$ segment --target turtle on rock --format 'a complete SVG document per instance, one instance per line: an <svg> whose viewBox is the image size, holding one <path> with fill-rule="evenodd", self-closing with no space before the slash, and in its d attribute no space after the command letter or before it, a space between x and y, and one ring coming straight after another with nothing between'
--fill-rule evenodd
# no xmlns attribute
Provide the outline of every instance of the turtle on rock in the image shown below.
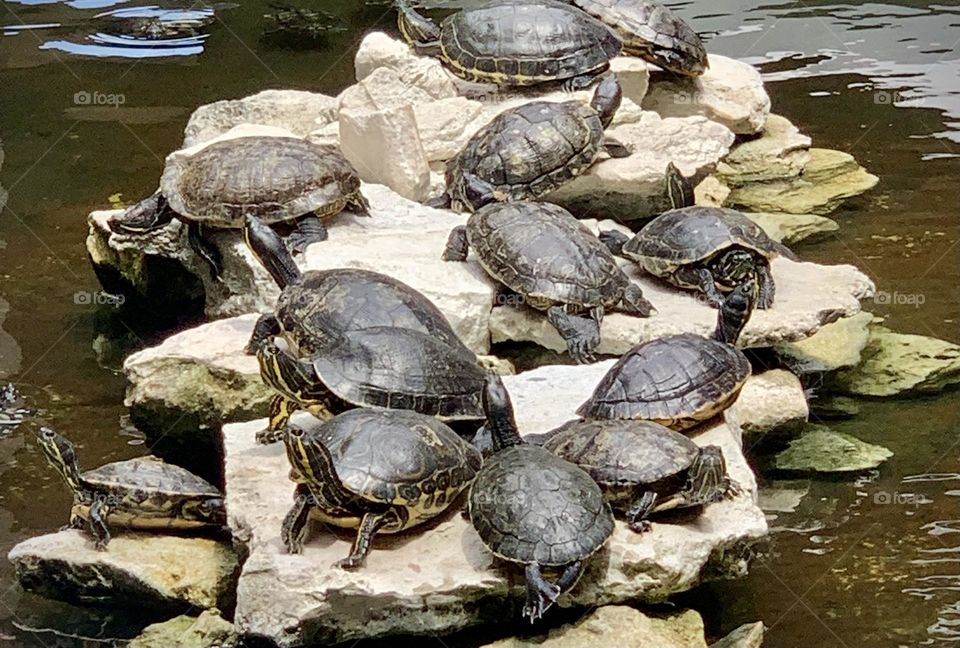
<svg viewBox="0 0 960 648"><path fill-rule="evenodd" d="M534 101L503 111L476 133L446 165L446 196L454 210L473 212L489 203L537 199L588 170L604 150L614 157L624 157L630 154L625 147L604 135L621 103L622 91L616 76L611 74L604 77L597 87L589 106L577 100L561 102Z"/></svg>
<svg viewBox="0 0 960 648"><path fill-rule="evenodd" d="M679 431L687 430L720 414L734 402L751 372L751 365L745 354L734 346L753 309L757 291L756 283L751 280L737 288L726 297L718 313L718 322L712 339L691 333L669 335L639 344L620 358L600 381L590 398L577 410L577 414L588 419L636 419L653 421Z"/></svg>
<svg viewBox="0 0 960 648"><path fill-rule="evenodd" d="M528 86L545 83L558 83L569 89L587 88L597 76L609 69L609 60L620 54L622 45L619 39L606 25L568 4L554 0L494 0L477 7L464 9L449 16L438 25L416 12L406 0L397 0L399 28L404 37L420 55L436 56L453 74L467 81L494 84L498 86Z"/></svg>
<svg viewBox="0 0 960 648"><path fill-rule="evenodd" d="M473 527L488 550L501 560L521 565L525 568L526 600L523 613L532 622L540 618L556 601L559 595L573 588L584 571L586 561L606 543L615 528L613 515L600 489L587 472L541 447L523 442L517 428L509 395L499 377L490 375L484 390L484 403L488 426L494 441L495 452L484 463L470 488L468 499L468 511ZM545 571L556 573L556 579L550 579Z"/></svg>
<svg viewBox="0 0 960 648"><path fill-rule="evenodd" d="M285 240L293 252L303 251L310 243L325 240L328 234L322 220L335 216L347 207L359 215L369 215L369 204L360 191L360 179L355 169L336 148L312 143L297 137L269 136L250 136L215 141L195 150L190 149L169 155L161 178L159 192L134 205L110 221L111 229L118 232L143 233L163 227L175 217L188 225L188 240L193 250L210 264L214 276L219 279L222 274L222 258L218 249L204 238L204 229L242 229L248 213L268 225L289 224L294 229Z"/></svg>
<svg viewBox="0 0 960 648"><path fill-rule="evenodd" d="M607 308L643 317L649 316L655 310L644 297L641 288L629 280L605 245L581 223L563 208L549 203L517 202L490 204L471 215L466 225L452 230L443 259L449 261L466 261L470 247L488 274L531 306L547 313L547 319L565 341L572 357L579 362L590 361L600 341L600 326Z"/></svg>

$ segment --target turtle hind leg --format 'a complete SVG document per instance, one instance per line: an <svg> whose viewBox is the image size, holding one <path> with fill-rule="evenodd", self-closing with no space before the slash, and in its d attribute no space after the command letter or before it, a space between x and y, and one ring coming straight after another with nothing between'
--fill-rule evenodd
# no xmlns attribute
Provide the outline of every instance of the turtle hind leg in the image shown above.
<svg viewBox="0 0 960 648"><path fill-rule="evenodd" d="M572 92L577 91L586 90L596 82L601 73L607 70L602 70L599 72L592 72L567 79L562 82L561 86L564 91Z"/></svg>
<svg viewBox="0 0 960 648"><path fill-rule="evenodd" d="M299 254L304 252L310 244L327 240L329 235L327 229L320 218L311 214L302 217L295 222L294 229L285 239L286 245L291 254Z"/></svg>
<svg viewBox="0 0 960 648"><path fill-rule="evenodd" d="M294 554L302 553L309 514L313 506L314 498L305 484L298 484L294 496L294 504L284 518L281 528L281 539L287 553Z"/></svg>
<svg viewBox="0 0 960 648"><path fill-rule="evenodd" d="M457 261L461 262L466 261L469 251L469 245L465 226L457 226L451 231L444 251L442 256L442 260L447 261Z"/></svg>
<svg viewBox="0 0 960 648"><path fill-rule="evenodd" d="M525 573L527 593L523 611L523 615L529 618L531 623L542 617L546 610L552 606L561 592L560 588L556 585L550 583L542 576L540 565L536 563L531 563L526 566Z"/></svg>
<svg viewBox="0 0 960 648"><path fill-rule="evenodd" d="M611 137L607 137L604 139L603 146L604 150L613 158L626 158L631 156L632 152L626 145Z"/></svg>
<svg viewBox="0 0 960 648"><path fill-rule="evenodd" d="M648 518L653 511L656 504L657 494L652 491L645 491L633 500L626 513L628 527L634 532L642 534L651 530L651 524Z"/></svg>
<svg viewBox="0 0 960 648"><path fill-rule="evenodd" d="M624 313L646 318L652 314L657 312L653 305L644 297L642 290L639 286L631 282L626 288L617 309Z"/></svg>
<svg viewBox="0 0 960 648"><path fill-rule="evenodd" d="M726 300L717 287L713 275L709 269L701 267L700 268L687 266L680 269L674 274L675 281L680 285L693 286L697 286L705 296L707 300L713 307L720 308Z"/></svg>
<svg viewBox="0 0 960 648"><path fill-rule="evenodd" d="M631 240L629 236L616 230L604 230L599 233L598 238L608 249L612 254L621 255L625 244Z"/></svg>
<svg viewBox="0 0 960 648"><path fill-rule="evenodd" d="M598 314L595 308L592 317L587 317L569 314L562 306L553 306L547 310L547 318L551 325L555 328L566 343L570 354L578 364L586 363L594 361L594 352L600 342L600 325L603 315L601 306Z"/></svg>
<svg viewBox="0 0 960 648"><path fill-rule="evenodd" d="M337 567L348 570L356 569L363 566L370 551L373 538L380 529L391 523L395 526L402 526L403 520L396 509L392 508L384 511L366 513L363 517L349 555L336 563Z"/></svg>
<svg viewBox="0 0 960 648"><path fill-rule="evenodd" d="M219 249L204 237L202 228L199 223L191 222L187 226L187 230L188 242L192 250L207 263L209 264L213 278L218 282L222 282L223 266L223 260Z"/></svg>
<svg viewBox="0 0 960 648"><path fill-rule="evenodd" d="M271 314L263 314L258 319L256 323L250 339L244 349L244 353L248 355L255 355L264 342L281 332L281 327L279 321L275 315Z"/></svg>
<svg viewBox="0 0 960 648"><path fill-rule="evenodd" d="M574 587L582 575L584 568L584 562L579 560L567 565L564 569L556 584L559 590L560 594L567 592Z"/></svg>

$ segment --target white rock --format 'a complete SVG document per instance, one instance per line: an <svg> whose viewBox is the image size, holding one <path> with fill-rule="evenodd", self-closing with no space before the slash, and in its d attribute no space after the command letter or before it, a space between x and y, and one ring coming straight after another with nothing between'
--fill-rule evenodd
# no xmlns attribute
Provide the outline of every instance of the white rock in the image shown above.
<svg viewBox="0 0 960 648"><path fill-rule="evenodd" d="M357 81L361 81L378 68L385 67L393 69L403 68L417 58L408 45L402 41L392 38L383 32L376 31L367 34L360 43L354 62Z"/></svg>
<svg viewBox="0 0 960 648"><path fill-rule="evenodd" d="M759 132L763 129L771 104L758 71L749 64L712 53L709 57L710 68L702 76L678 78L674 75L658 74L653 75L643 106L647 109L657 111L662 117L700 115L725 125L737 134L750 134Z"/></svg>
<svg viewBox="0 0 960 648"><path fill-rule="evenodd" d="M369 111L384 111L406 106L413 106L437 100L419 86L409 84L403 79L398 71L390 68L378 68L360 82L345 89L338 98L340 110Z"/></svg>
<svg viewBox="0 0 960 648"><path fill-rule="evenodd" d="M241 124L254 124L281 127L300 137L337 120L337 99L326 95L296 90L267 90L238 100L223 100L199 107L191 116L185 129L183 146L187 147L210 140Z"/></svg>
<svg viewBox="0 0 960 648"><path fill-rule="evenodd" d="M641 59L634 57L622 56L611 59L610 66L611 71L615 73L621 86L624 98L628 99L637 105L641 105L649 88L650 72L648 65Z"/></svg>
<svg viewBox="0 0 960 648"><path fill-rule="evenodd" d="M795 430L808 420L809 408L804 389L799 379L791 372L780 369L772 369L752 377L743 387L736 403L733 407L742 430L746 434L757 434L786 429ZM777 403L776 409L766 406L767 401Z"/></svg>
<svg viewBox="0 0 960 648"><path fill-rule="evenodd" d="M735 146L727 157L718 165L717 175L721 181L730 186L740 186L753 182L766 182L799 176L811 159L810 153L811 139L802 133L788 120L782 116L771 114L767 119L760 137L742 142Z"/></svg>
<svg viewBox="0 0 960 648"><path fill-rule="evenodd" d="M378 540L365 568L351 573L329 567L349 550L349 534L335 536L315 525L302 555L286 555L279 541L280 522L291 501L293 486L282 477L289 469L281 446L256 446L252 437L264 420L224 427L227 504L234 536L250 550L238 584L235 620L242 633L273 638L285 647L400 633L445 633L489 619L517 613L523 593L522 579L515 568L498 563L483 547L469 523L455 512L423 530ZM698 584L703 568L709 564L711 574L742 570L743 564L713 564L725 551L728 557L766 533L765 518L754 502L756 481L729 429L721 422L694 437L698 444L721 444L731 473L745 488L743 496L710 506L694 521L655 524L652 532L639 537L619 522L609 545L590 561L586 574L570 595L561 596L560 606L605 604L629 600L658 601ZM543 432L573 417L573 410L588 396L611 362L582 367L554 366L503 378L514 399L518 424L525 433Z"/></svg>
<svg viewBox="0 0 960 648"><path fill-rule="evenodd" d="M481 102L461 97L454 97L417 105L414 109L418 131L428 161L445 161L455 156L475 133L489 122L489 115Z"/></svg>

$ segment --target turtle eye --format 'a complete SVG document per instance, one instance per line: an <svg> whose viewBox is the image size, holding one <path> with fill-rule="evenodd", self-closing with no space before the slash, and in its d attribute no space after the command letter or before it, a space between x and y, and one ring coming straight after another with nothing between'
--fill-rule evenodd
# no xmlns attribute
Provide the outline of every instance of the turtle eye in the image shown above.
<svg viewBox="0 0 960 648"><path fill-rule="evenodd" d="M49 428L41 428L41 437L45 440L52 440L55 434L53 430Z"/></svg>

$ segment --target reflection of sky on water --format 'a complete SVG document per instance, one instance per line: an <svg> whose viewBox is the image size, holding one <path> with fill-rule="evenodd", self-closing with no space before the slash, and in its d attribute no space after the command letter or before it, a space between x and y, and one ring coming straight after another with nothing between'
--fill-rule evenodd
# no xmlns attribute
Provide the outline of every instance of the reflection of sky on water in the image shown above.
<svg viewBox="0 0 960 648"><path fill-rule="evenodd" d="M130 0L69 0L61 4L78 9L97 9L119 5L129 1ZM61 3L61 0L5 0L9 2L28 6L56 4Z"/></svg>
<svg viewBox="0 0 960 648"><path fill-rule="evenodd" d="M44 50L55 50L78 55L96 57L150 58L199 55L203 50L203 42L208 35L166 40L143 40L131 37L97 33L88 37L91 42L77 43L64 40L48 41L39 47Z"/></svg>

